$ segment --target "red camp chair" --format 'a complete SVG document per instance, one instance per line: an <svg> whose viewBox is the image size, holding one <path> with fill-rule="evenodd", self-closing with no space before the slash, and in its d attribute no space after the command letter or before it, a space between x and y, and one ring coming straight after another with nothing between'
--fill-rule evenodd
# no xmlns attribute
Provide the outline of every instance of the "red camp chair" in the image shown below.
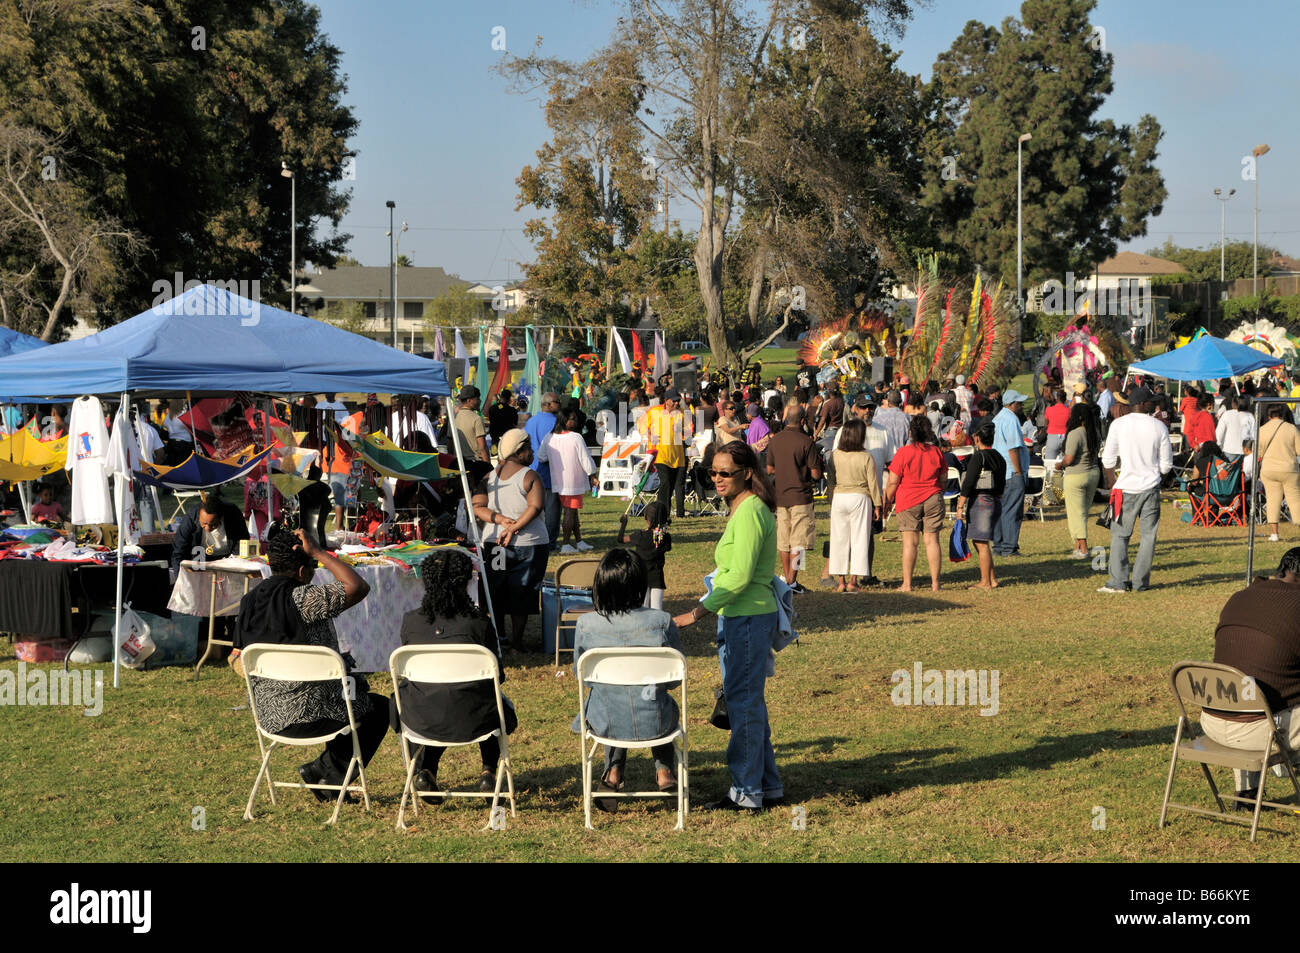
<svg viewBox="0 0 1300 953"><path fill-rule="evenodd" d="M1247 518L1245 480L1241 459L1232 462L1222 458L1216 458L1207 465L1207 473L1201 478L1188 484L1189 496L1193 512L1192 525L1209 526L1222 526L1229 525L1244 526Z"/></svg>

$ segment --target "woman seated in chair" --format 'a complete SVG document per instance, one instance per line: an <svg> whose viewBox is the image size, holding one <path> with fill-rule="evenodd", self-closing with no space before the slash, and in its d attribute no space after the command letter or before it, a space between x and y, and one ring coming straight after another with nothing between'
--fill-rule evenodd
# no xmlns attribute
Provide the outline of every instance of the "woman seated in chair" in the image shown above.
<svg viewBox="0 0 1300 953"><path fill-rule="evenodd" d="M338 642L332 619L363 600L369 592L368 584L334 555L320 548L310 534L300 530L293 532L275 525L270 528L267 557L273 575L242 598L238 615L237 649L260 643L324 646L338 653ZM289 682L253 678L249 677L258 719L267 732L293 737L309 737L328 734L348 725L347 705L337 681ZM351 702L363 764L368 764L382 741L388 725L386 697L370 692L364 678L354 675L355 692ZM341 785L353 754L352 738L342 734L327 743L322 755L297 769L305 783ZM310 585L318 559L336 580L325 585ZM328 791L311 789L319 801L331 800Z"/></svg>
<svg viewBox="0 0 1300 953"><path fill-rule="evenodd" d="M677 626L665 611L643 607L647 590L647 570L639 555L617 547L603 557L593 580L593 611L579 617L575 634L575 673L581 653L590 649L617 647L670 647L681 651ZM602 737L632 740L655 738L672 733L678 728L679 706L667 691L676 685L665 684L636 689L619 686L592 685L584 712L591 732ZM626 748L606 747L605 769L597 791L616 792L623 790L627 752ZM676 758L672 742L652 747L660 792L675 792L677 782L672 767ZM594 801L598 809L612 814L617 809L616 798L599 798ZM573 731L581 731L581 725L574 719Z"/></svg>
<svg viewBox="0 0 1300 953"><path fill-rule="evenodd" d="M1209 466L1217 459L1226 459L1225 455L1215 440L1207 440L1199 445L1192 458L1193 469L1190 480L1198 481L1204 478L1209 470Z"/></svg>
<svg viewBox="0 0 1300 953"><path fill-rule="evenodd" d="M420 607L404 615L400 635L402 645L470 644L484 646L500 657L498 642L489 619L473 602L468 592L473 579L473 563L466 554L456 551L436 552L420 565L425 593ZM488 681L419 685L404 681L398 686L406 727L423 736L449 742L467 742L500 728L494 688ZM437 772L444 746L415 746L410 754L418 767L414 782L416 792L438 790ZM500 741L495 735L479 742L482 768L479 780L479 791L493 792L500 754ZM503 697L507 734L518 727L513 705ZM395 699L391 710L391 724L395 732L400 731ZM422 795L427 803L441 803L442 797ZM505 678L498 661L498 674L501 681Z"/></svg>

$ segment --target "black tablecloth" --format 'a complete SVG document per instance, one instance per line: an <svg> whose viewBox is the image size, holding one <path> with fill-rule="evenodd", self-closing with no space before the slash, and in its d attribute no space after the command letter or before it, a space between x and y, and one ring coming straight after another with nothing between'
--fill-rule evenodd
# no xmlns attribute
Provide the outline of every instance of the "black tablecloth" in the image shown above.
<svg viewBox="0 0 1300 953"><path fill-rule="evenodd" d="M10 559L0 561L0 631L51 638L75 639L89 623L89 609L114 606L116 596L116 566ZM138 610L170 618L166 605L170 596L170 575L164 566L128 566L124 568L123 601ZM72 609L76 605L84 617L74 625Z"/></svg>

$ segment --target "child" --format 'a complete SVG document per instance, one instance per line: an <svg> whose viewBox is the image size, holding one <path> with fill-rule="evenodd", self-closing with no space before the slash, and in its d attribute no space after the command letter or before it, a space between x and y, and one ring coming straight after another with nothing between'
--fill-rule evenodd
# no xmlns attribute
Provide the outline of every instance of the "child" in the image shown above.
<svg viewBox="0 0 1300 953"><path fill-rule="evenodd" d="M632 544L646 566L648 583L645 607L662 610L666 584L664 574L664 561L666 553L671 550L671 537L665 528L669 509L657 502L651 502L645 506L642 514L646 521L647 529L626 533L627 517L625 513L620 522L619 543Z"/></svg>
<svg viewBox="0 0 1300 953"><path fill-rule="evenodd" d="M39 486L39 501L32 506L32 518L39 523L61 523L65 520L62 505L53 499L53 488L45 483Z"/></svg>

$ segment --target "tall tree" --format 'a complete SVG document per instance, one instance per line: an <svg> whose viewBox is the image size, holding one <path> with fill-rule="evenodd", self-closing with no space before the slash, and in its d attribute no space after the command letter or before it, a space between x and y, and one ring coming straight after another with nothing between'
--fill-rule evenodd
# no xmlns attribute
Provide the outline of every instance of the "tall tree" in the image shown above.
<svg viewBox="0 0 1300 953"><path fill-rule="evenodd" d="M1067 271L1083 273L1115 253L1119 243L1146 234L1148 218L1159 213L1167 193L1155 161L1162 130L1153 116L1143 115L1133 127L1098 118L1097 113L1112 90L1112 57L1105 49L1105 33L1088 21L1096 0L1024 0L1020 19L1006 18L999 29L971 20L949 50L938 57L927 92L933 123L924 151L927 173L923 203L931 212L944 250L952 261L1010 277L1016 274L1017 137L1026 132L1034 137L1024 145L1023 196L1023 256L1026 280L1062 279Z"/></svg>
<svg viewBox="0 0 1300 953"><path fill-rule="evenodd" d="M110 322L137 312L154 297L153 284L181 272L186 278L259 279L267 297L288 299L289 196L281 162L296 172L298 257L329 267L351 236L318 234L315 222L339 223L350 196L338 188L356 121L341 101L346 86L339 70L340 52L319 32L319 11L302 0L249 0L240 4L203 0L0 0L0 120L59 142L67 159L58 168L88 196L87 221L114 221L141 238L148 247L134 260L119 246L86 296L102 320ZM3 267L21 273L24 263L11 254ZM59 295L56 283L44 291L47 302Z"/></svg>
<svg viewBox="0 0 1300 953"><path fill-rule="evenodd" d="M1149 250L1146 254L1176 262L1187 270L1186 281L1218 281L1220 272L1220 249L1218 245L1204 249L1195 249L1176 246L1171 239L1167 239L1164 245ZM1227 242L1223 249L1224 274L1227 281L1252 277L1254 264L1254 247L1250 241ZM1280 253L1272 247L1260 245L1258 259L1261 265ZM1267 274L1267 269L1261 267L1260 274Z"/></svg>

